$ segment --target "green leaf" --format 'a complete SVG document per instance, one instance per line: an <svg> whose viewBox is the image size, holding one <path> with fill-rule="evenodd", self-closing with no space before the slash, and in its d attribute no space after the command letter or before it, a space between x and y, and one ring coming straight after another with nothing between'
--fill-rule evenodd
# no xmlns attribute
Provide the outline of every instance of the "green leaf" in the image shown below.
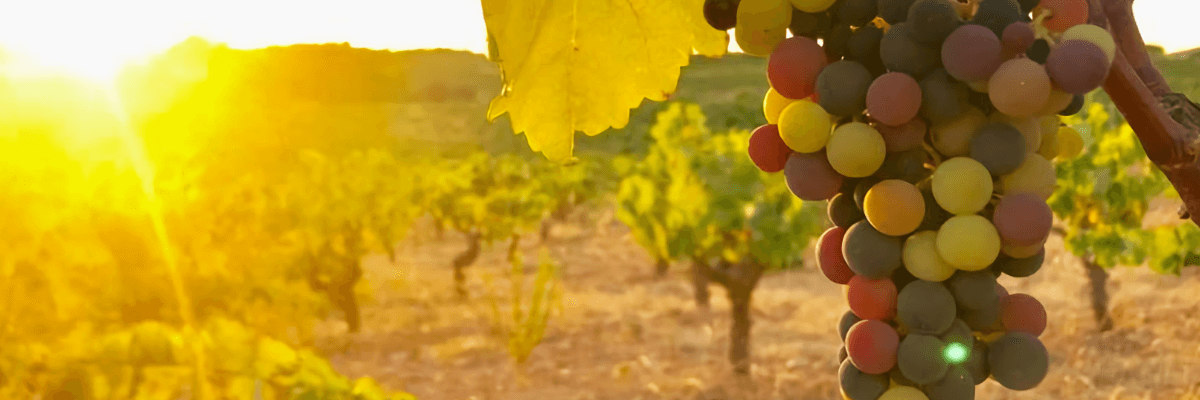
<svg viewBox="0 0 1200 400"><path fill-rule="evenodd" d="M515 133L525 133L532 149L559 163L572 157L574 133L578 131L595 136L611 127L622 128L628 123L630 109L639 106L644 98L661 101L677 88L680 68L688 64L694 46L707 53L716 53L715 34L697 29L701 0L482 0L482 7L488 34L493 40L504 80L504 90L492 101L488 114L490 121L508 112Z"/></svg>

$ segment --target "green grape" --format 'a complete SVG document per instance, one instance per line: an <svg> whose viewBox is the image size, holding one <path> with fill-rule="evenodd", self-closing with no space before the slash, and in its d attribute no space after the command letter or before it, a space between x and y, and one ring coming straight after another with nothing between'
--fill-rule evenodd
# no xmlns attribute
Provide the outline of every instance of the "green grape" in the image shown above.
<svg viewBox="0 0 1200 400"><path fill-rule="evenodd" d="M970 157L984 165L991 175L998 176L1010 173L1018 168L1024 160L1026 152L1025 139L1017 129L1011 125L1001 122L989 122L979 129L972 140L970 148Z"/></svg>
<svg viewBox="0 0 1200 400"><path fill-rule="evenodd" d="M1049 355L1045 347L1034 335L1023 332L1011 332L1005 334L989 345L987 360L993 379L1008 389L1021 391L1032 389L1042 382L1049 370ZM904 347L903 342L900 347L902 352Z"/></svg>
<svg viewBox="0 0 1200 400"><path fill-rule="evenodd" d="M943 41L956 29L964 23L950 0L917 0L907 11L907 17L906 21L913 25L914 38L919 42L940 46Z"/></svg>
<svg viewBox="0 0 1200 400"><path fill-rule="evenodd" d="M897 364L905 377L918 384L923 385L934 383L943 378L948 369L948 364L942 356L944 343L935 336L915 333L911 333L902 339L897 350Z"/></svg>
<svg viewBox="0 0 1200 400"><path fill-rule="evenodd" d="M998 305L999 298L995 290L997 283L996 277L988 271L959 271L945 282L957 305L961 308L969 310L980 310Z"/></svg>
<svg viewBox="0 0 1200 400"><path fill-rule="evenodd" d="M1096 25L1086 24L1080 24L1072 27L1063 32L1059 43L1071 40L1080 40L1092 43L1101 49L1106 56L1109 65L1113 62L1115 55L1115 43L1113 38L1109 32L1103 28Z"/></svg>
<svg viewBox="0 0 1200 400"><path fill-rule="evenodd" d="M795 100L784 97L772 88L769 88L765 96L763 104L764 115L769 125L770 124L778 124L779 117L783 110L786 107L795 101Z"/></svg>
<svg viewBox="0 0 1200 400"><path fill-rule="evenodd" d="M737 12L735 32L735 38L740 48L746 53L763 57L769 56L776 46L784 40L790 23L791 15L791 3L787 0L741 0Z"/></svg>
<svg viewBox="0 0 1200 400"><path fill-rule="evenodd" d="M780 135L786 145L794 151L801 153L812 153L821 150L829 140L832 128L831 116L819 105L808 99L803 99L794 102L783 109L779 119L779 125Z"/></svg>
<svg viewBox="0 0 1200 400"><path fill-rule="evenodd" d="M879 374L870 374L860 371L848 358L842 362L838 372L839 378L840 388L845 397L852 400L869 400L878 399L888 388L888 381L887 376Z"/></svg>
<svg viewBox="0 0 1200 400"><path fill-rule="evenodd" d="M925 393L930 400L975 400L975 387L971 374L964 368L958 365L950 366L944 377L940 380L924 387Z"/></svg>
<svg viewBox="0 0 1200 400"><path fill-rule="evenodd" d="M1038 154L1027 154L1024 163L1010 174L1005 175L1000 178L1000 191L1005 194L1024 193L1029 193L1039 196L1043 200L1047 200L1053 193L1057 179L1054 167L1047 159Z"/></svg>
<svg viewBox="0 0 1200 400"><path fill-rule="evenodd" d="M917 41L914 35L912 23L902 22L891 26L884 34L880 44L880 58L889 71L908 74L915 78L921 78L938 67L941 61L940 48Z"/></svg>
<svg viewBox="0 0 1200 400"><path fill-rule="evenodd" d="M934 124L945 123L953 119L969 108L968 97L968 89L965 84L956 80L947 74L944 69L936 69L923 79L920 83L922 98L920 114Z"/></svg>
<svg viewBox="0 0 1200 400"><path fill-rule="evenodd" d="M946 157L957 157L969 155L971 140L974 134L982 125L988 121L988 117L976 107L968 107L966 111L949 121L931 126L930 131L932 145L939 153Z"/></svg>
<svg viewBox="0 0 1200 400"><path fill-rule="evenodd" d="M946 262L960 269L968 271L976 271L985 269L992 264L1000 253L1001 244L999 235L990 221L980 215L959 215L949 219L939 230L936 240L938 252Z"/></svg>
<svg viewBox="0 0 1200 400"><path fill-rule="evenodd" d="M886 145L882 136L872 126L859 122L851 122L835 129L827 144L827 154L831 166L840 174L847 177L856 178L869 176L875 173L882 164L886 155Z"/></svg>
<svg viewBox="0 0 1200 400"><path fill-rule="evenodd" d="M1003 122L1013 126L1020 132L1024 139L1025 151L1031 153L1037 151L1042 139L1042 130L1040 117L1013 117L1000 112L993 112L989 117L989 121L996 122Z"/></svg>
<svg viewBox="0 0 1200 400"><path fill-rule="evenodd" d="M991 198L993 190L992 178L986 167L977 161L966 157L956 157L945 161L936 168L932 176L932 187L934 196L938 204L944 209L956 215L968 215L981 211Z"/></svg>
<svg viewBox="0 0 1200 400"><path fill-rule="evenodd" d="M819 74L816 81L816 89L819 99L819 103L829 114L844 117L860 114L866 107L866 102L867 91L874 79L870 72L859 62L843 60L827 65Z"/></svg>
<svg viewBox="0 0 1200 400"><path fill-rule="evenodd" d="M891 276L893 271L900 267L902 261L903 243L900 237L889 236L879 232L867 221L860 221L849 228L844 236L842 246L843 254L851 270L857 274L872 279L883 279Z"/></svg>
<svg viewBox="0 0 1200 400"><path fill-rule="evenodd" d="M865 218L864 214L857 206L854 201L852 193L838 193L829 200L827 207L828 218L835 226L846 229Z"/></svg>
<svg viewBox="0 0 1200 400"><path fill-rule="evenodd" d="M937 231L920 231L909 236L905 241L903 251L903 266L914 276L925 281L940 282L950 278L957 270L942 259L936 248L936 241Z"/></svg>
<svg viewBox="0 0 1200 400"><path fill-rule="evenodd" d="M955 299L942 283L918 280L908 284L904 289L900 291L897 300L897 318L908 328L910 333L917 333L934 335L939 334L950 328L956 317Z"/></svg>

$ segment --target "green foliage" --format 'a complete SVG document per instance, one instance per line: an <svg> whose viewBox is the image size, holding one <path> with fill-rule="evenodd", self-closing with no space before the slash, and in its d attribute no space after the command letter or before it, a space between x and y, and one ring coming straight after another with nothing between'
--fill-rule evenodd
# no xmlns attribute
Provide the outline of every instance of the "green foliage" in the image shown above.
<svg viewBox="0 0 1200 400"><path fill-rule="evenodd" d="M746 155L750 131L736 130L719 134L708 131L705 117L697 104L673 103L658 115L658 121L650 132L654 142L648 155L640 160L625 158L614 160L614 169L624 177L617 190L617 217L631 227L635 240L659 260L723 257L731 262L748 257L772 267L785 267L799 260L804 248L824 227L820 203L805 203L792 195L778 175L765 173L757 169Z"/></svg>
<svg viewBox="0 0 1200 400"><path fill-rule="evenodd" d="M559 266L550 258L547 250L543 248L537 270L532 283L532 292L525 299L525 275L523 258L517 248L518 241L514 238L508 257L510 264L508 278L510 282L510 315L506 319L501 311L500 300L491 291L492 280L490 275L484 276L489 289L487 299L492 311L492 322L495 332L503 341L510 355L517 364L523 364L543 338L553 309L561 307L562 290L559 281Z"/></svg>
<svg viewBox="0 0 1200 400"><path fill-rule="evenodd" d="M1197 262L1200 230L1192 223L1173 224L1162 226L1144 226L1143 219L1153 199L1163 195L1177 197L1167 179L1147 158L1133 130L1111 110L1113 106L1100 103L1088 103L1084 111L1063 121L1079 130L1084 138L1085 150L1080 157L1057 164L1058 188L1049 201L1053 212L1062 220L1065 233L1064 242L1067 249L1079 257L1089 257L1099 266L1109 268L1118 265L1140 265L1146 262L1154 270L1161 273L1178 274L1181 267Z"/></svg>

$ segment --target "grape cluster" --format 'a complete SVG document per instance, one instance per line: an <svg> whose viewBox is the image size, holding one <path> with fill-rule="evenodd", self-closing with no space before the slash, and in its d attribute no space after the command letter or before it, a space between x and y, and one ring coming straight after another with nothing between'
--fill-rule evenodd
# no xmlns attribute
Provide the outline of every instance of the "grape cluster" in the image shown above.
<svg viewBox="0 0 1200 400"><path fill-rule="evenodd" d="M1048 352L1038 338L1046 327L1046 311L1040 302L1027 294L1010 294L996 281L1000 275L1025 278L1041 269L1053 216L1047 203L1057 179L1052 160L1074 158L1084 145L1077 131L1060 123L1060 117L1080 112L1085 94L1101 86L1113 61L1114 41L1105 29L1087 23L1087 0L793 0L707 0L704 15L718 29L734 28L738 43L746 53L768 57L766 76L771 86L762 105L768 124L753 131L748 152L755 165L767 172L783 172L788 188L802 200L828 200L828 216L833 225L817 240L818 267L830 281L844 285L849 307L838 328L843 342L839 375L843 397L853 400L902 399L958 400L974 398L975 386L990 378L1012 390L1031 390L1045 378L1049 367Z"/></svg>

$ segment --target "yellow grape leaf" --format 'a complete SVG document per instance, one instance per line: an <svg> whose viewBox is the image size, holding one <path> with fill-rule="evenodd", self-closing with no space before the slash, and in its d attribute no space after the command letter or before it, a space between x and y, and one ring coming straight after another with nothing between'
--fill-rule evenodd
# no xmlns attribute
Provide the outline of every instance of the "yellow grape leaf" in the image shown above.
<svg viewBox="0 0 1200 400"><path fill-rule="evenodd" d="M575 130L595 136L611 127L622 128L628 123L630 109L637 107L644 98L657 101L665 100L676 88L681 67L687 64L694 47L702 54L715 55L722 53L728 38L724 32L700 29L703 0L481 0L489 41L490 58L500 64L505 88L492 102L488 111L490 121L508 112L514 133L525 133L532 149L541 152L551 160L564 161L571 158Z"/></svg>

